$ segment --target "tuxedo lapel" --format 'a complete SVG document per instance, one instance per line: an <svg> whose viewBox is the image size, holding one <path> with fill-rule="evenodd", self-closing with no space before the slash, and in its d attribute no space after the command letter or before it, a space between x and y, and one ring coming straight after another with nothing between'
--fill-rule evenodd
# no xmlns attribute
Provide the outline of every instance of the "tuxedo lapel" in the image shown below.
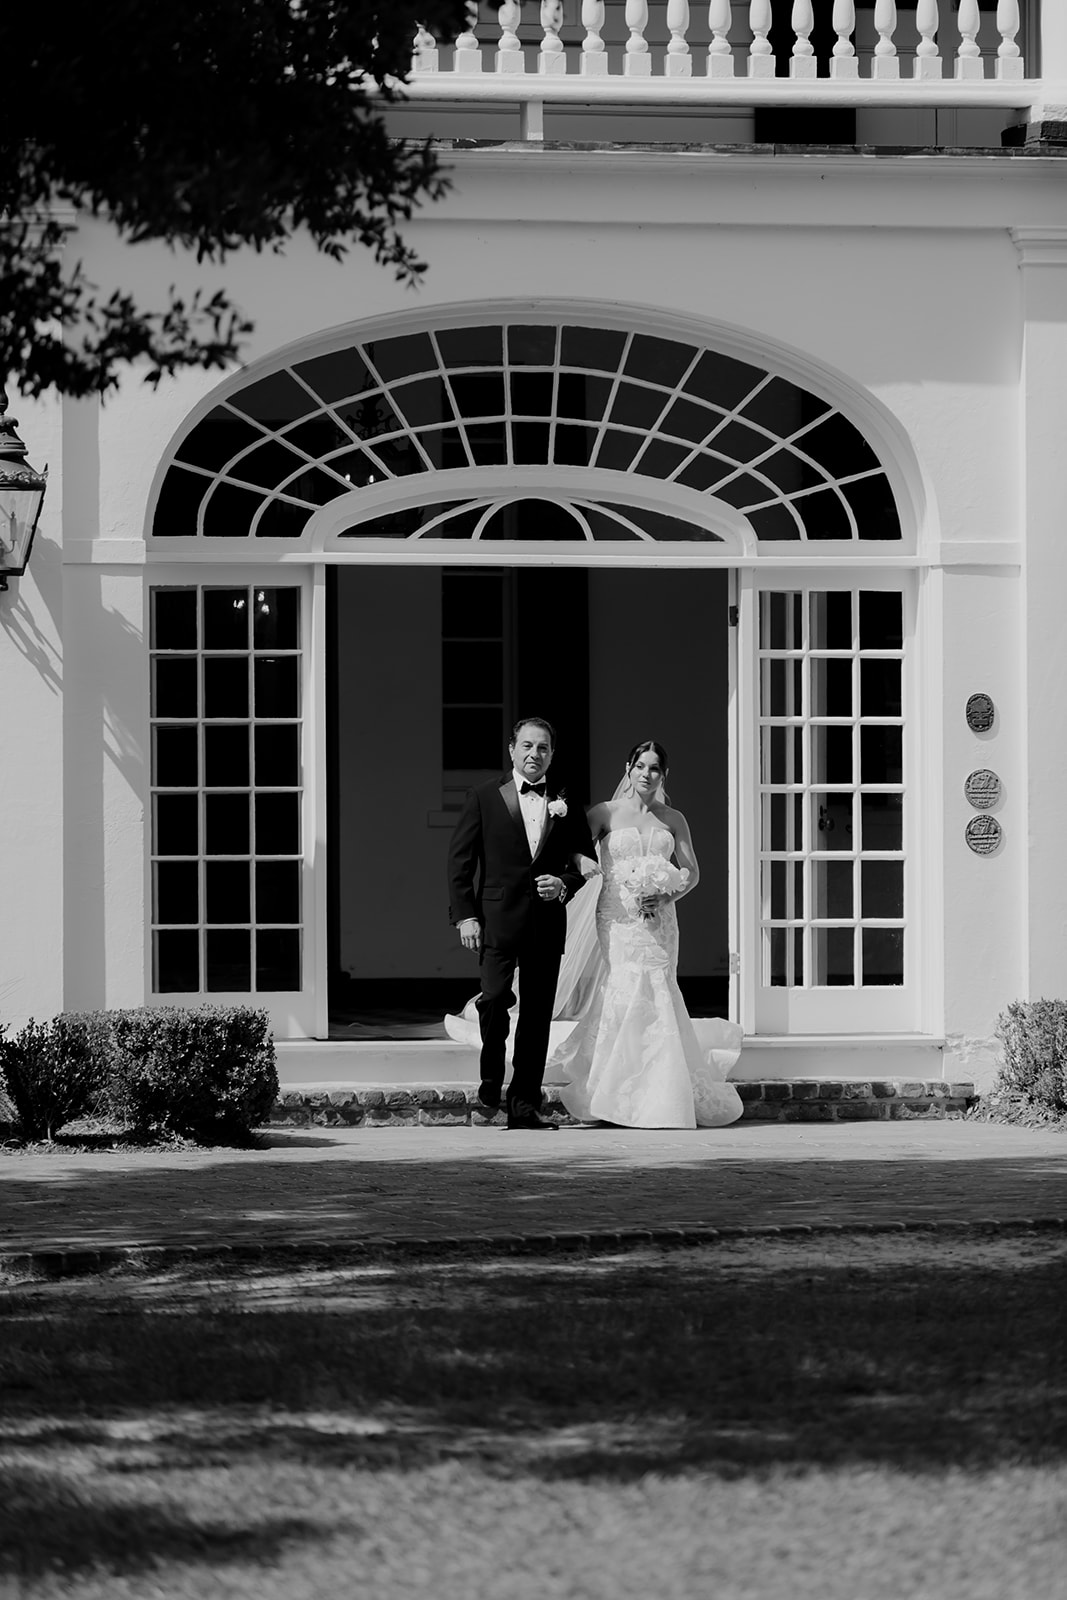
<svg viewBox="0 0 1067 1600"><path fill-rule="evenodd" d="M518 796L516 785L513 779L509 779L500 786L500 794L518 830L522 845L527 855L529 854L529 844Z"/></svg>

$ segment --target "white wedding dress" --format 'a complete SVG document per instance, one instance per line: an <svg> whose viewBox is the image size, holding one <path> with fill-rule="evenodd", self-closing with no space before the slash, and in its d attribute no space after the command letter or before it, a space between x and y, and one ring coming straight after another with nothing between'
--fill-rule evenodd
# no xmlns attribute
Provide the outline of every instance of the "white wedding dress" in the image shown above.
<svg viewBox="0 0 1067 1600"><path fill-rule="evenodd" d="M602 885L596 905L596 929L602 960L595 988L586 991L580 1020L547 1061L546 1081L560 1086L560 1099L568 1111L581 1121L600 1121L641 1128L690 1128L728 1125L742 1116L742 1103L736 1089L725 1081L725 1069L738 1058L742 1030L734 1024L717 1019L699 1019L704 1042L699 1041L677 983L678 927L675 906L668 902L646 921L626 906L613 872L637 855L658 853L669 859L675 845L672 833L654 826L647 839L633 826L612 829L600 842ZM581 893L594 896L597 886L595 879Z"/></svg>

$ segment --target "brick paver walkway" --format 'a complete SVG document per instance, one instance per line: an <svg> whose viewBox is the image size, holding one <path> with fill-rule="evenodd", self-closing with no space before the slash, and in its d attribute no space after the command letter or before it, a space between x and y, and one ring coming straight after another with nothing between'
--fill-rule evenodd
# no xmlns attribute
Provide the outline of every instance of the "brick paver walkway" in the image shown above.
<svg viewBox="0 0 1067 1600"><path fill-rule="evenodd" d="M828 1126L749 1125L698 1132L649 1132L614 1129L564 1129L552 1134L511 1133L498 1128L272 1131L264 1149L81 1154L0 1152L0 1266L26 1265L27 1254L126 1250L136 1247L360 1247L370 1241L497 1239L634 1230L959 1225L991 1221L1006 1225L1067 1220L1067 1135L945 1119L937 1122Z"/></svg>

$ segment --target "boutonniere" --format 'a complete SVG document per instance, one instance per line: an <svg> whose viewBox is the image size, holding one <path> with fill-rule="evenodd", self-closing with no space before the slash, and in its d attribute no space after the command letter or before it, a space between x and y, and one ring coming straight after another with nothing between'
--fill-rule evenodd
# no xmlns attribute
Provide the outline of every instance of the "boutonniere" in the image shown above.
<svg viewBox="0 0 1067 1600"><path fill-rule="evenodd" d="M568 808L565 800L562 795L548 802L548 813L551 817L560 818L567 816Z"/></svg>

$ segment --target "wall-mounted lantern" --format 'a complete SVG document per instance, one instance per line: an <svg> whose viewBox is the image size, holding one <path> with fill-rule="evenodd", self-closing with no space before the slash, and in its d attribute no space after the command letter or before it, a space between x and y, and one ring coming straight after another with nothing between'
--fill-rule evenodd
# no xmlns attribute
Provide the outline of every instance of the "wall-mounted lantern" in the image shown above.
<svg viewBox="0 0 1067 1600"><path fill-rule="evenodd" d="M7 416L7 395L0 387L0 591L8 589L8 578L22 575L26 570L46 489L47 466L42 474L26 462L27 448L16 432L17 419Z"/></svg>

